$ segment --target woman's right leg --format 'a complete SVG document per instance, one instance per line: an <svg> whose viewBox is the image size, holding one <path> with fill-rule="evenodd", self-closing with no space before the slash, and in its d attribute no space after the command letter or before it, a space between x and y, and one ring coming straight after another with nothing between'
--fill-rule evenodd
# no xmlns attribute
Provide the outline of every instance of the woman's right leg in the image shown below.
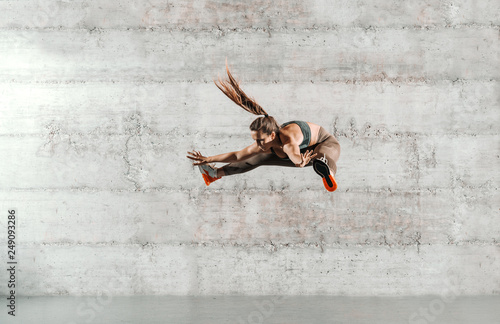
<svg viewBox="0 0 500 324"><path fill-rule="evenodd" d="M322 134L322 140L315 148L313 152L317 155L313 163L314 170L323 178L323 182L325 187L328 191L335 191L337 188L337 184L335 179L335 175L337 170L337 166L336 164L339 158L340 154L340 145L334 136L329 134L328 134L322 127L320 131Z"/></svg>
<svg viewBox="0 0 500 324"><path fill-rule="evenodd" d="M321 143L317 144L313 152L317 154L317 157L314 159L325 160L334 176L337 171L337 165L336 165L340 155L340 145L336 138L321 127L320 131L320 135Z"/></svg>

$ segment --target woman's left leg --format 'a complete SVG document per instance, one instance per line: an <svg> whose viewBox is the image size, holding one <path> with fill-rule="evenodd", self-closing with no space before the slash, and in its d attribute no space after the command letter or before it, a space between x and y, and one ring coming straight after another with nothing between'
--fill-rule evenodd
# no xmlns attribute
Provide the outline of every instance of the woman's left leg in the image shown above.
<svg viewBox="0 0 500 324"><path fill-rule="evenodd" d="M219 179L224 176L239 174L247 172L252 170L260 166L265 165L283 166L292 167L296 166L289 160L285 160L278 157L274 154L270 153L271 154L260 154L253 157L244 161L239 162L231 163L219 168L215 168L209 165L203 165L199 166L201 172L207 186L211 183Z"/></svg>
<svg viewBox="0 0 500 324"><path fill-rule="evenodd" d="M218 177L239 174L247 172L252 170L258 167L263 165L272 166L283 166L294 167L295 165L289 160L281 159L274 154L270 153L271 154L260 154L253 157L244 161L234 163L230 163L218 169L217 174Z"/></svg>

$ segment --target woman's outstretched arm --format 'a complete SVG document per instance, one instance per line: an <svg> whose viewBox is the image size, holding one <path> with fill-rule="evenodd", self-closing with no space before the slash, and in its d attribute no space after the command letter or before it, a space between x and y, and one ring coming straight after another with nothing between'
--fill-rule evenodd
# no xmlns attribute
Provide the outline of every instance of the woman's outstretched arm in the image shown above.
<svg viewBox="0 0 500 324"><path fill-rule="evenodd" d="M208 157L203 156L199 151L195 151L189 152L187 158L194 160L193 165L200 165L217 162L226 163L238 162L246 160L256 155L264 152L258 148L257 144L255 142L249 146L239 151L231 152Z"/></svg>

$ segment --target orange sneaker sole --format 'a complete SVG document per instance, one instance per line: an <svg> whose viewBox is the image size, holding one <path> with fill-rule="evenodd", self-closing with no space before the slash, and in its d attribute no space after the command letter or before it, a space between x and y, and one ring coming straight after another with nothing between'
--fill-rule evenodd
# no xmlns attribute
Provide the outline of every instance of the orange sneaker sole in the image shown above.
<svg viewBox="0 0 500 324"><path fill-rule="evenodd" d="M336 190L337 188L337 184L334 178L330 175L327 177L329 178L328 180L325 176L323 179L323 182L325 187L327 191L332 192Z"/></svg>
<svg viewBox="0 0 500 324"><path fill-rule="evenodd" d="M323 183L327 191L332 192L336 190L337 188L337 184L334 177L330 174L330 170L327 164L322 161L316 159L313 163L314 171L315 169L316 173L322 177Z"/></svg>
<svg viewBox="0 0 500 324"><path fill-rule="evenodd" d="M211 177L206 174L202 174L204 180L206 185L208 186L213 182L219 179L221 178L219 177L220 178L215 178Z"/></svg>

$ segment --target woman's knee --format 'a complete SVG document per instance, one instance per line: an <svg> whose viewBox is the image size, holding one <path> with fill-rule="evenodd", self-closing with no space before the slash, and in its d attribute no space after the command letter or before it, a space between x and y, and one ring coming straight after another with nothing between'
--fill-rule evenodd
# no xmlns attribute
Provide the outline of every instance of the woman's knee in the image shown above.
<svg viewBox="0 0 500 324"><path fill-rule="evenodd" d="M333 148L316 148L318 149L313 152L317 154L315 158L324 161L329 167L332 171L335 176L336 170L337 172L337 167L336 163L337 163L339 157L340 151Z"/></svg>
<svg viewBox="0 0 500 324"><path fill-rule="evenodd" d="M244 173L252 170L259 166L258 165L254 165L250 163L246 162L241 162L237 163L232 163L224 166L222 169L223 170L225 175L232 175Z"/></svg>

